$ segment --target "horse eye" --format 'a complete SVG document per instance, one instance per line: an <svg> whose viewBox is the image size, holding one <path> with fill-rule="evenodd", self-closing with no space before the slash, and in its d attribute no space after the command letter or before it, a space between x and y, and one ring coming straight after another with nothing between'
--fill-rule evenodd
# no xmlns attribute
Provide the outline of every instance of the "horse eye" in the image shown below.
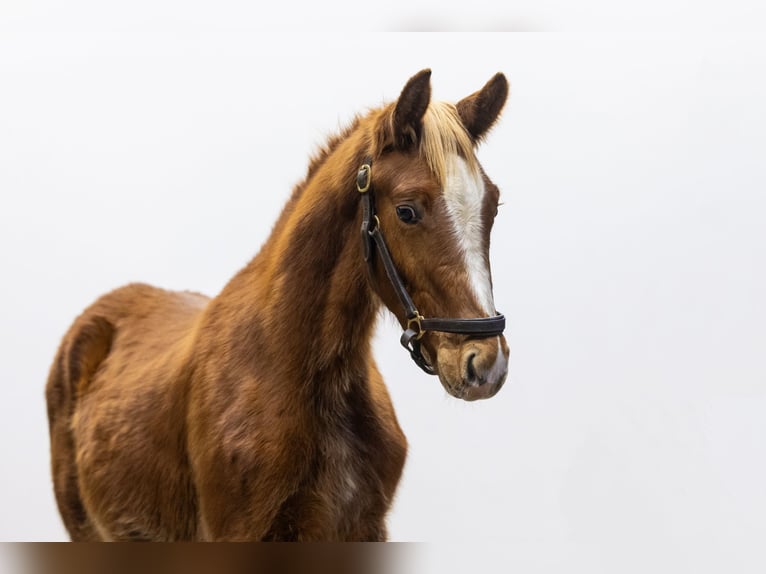
<svg viewBox="0 0 766 574"><path fill-rule="evenodd" d="M418 219L417 213L415 211L411 206L405 205L395 207L398 216L400 220L406 223L411 224L417 223Z"/></svg>

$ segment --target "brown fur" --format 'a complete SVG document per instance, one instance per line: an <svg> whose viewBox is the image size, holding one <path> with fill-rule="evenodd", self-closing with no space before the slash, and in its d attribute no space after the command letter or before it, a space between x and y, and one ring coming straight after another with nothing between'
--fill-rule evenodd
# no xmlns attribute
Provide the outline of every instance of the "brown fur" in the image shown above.
<svg viewBox="0 0 766 574"><path fill-rule="evenodd" d="M257 256L213 299L189 292L173 292L134 283L103 296L82 313L65 335L50 372L47 389L54 488L60 511L72 540L386 540L385 515L392 502L405 460L406 444L387 391L371 355L370 343L381 300L404 323L399 305L379 267L371 276L361 255L359 198L354 183L357 167L368 152L375 156L374 178L380 216L394 258L422 311L434 316L477 316L476 301L455 294L465 292L465 271L456 266L456 243L439 224L444 215L439 199L440 182L419 143L430 93L427 72L420 72L401 94L406 106L388 105L354 121L346 131L332 139L310 165L306 180L295 189L271 235ZM395 218L397 201L416 198L431 215L416 226L405 226ZM433 358L443 349L483 344L463 337L428 334L423 343ZM497 189L487 180L486 240L497 203ZM494 122L499 107L482 119L487 128ZM481 114L481 106L470 105L472 115Z"/></svg>

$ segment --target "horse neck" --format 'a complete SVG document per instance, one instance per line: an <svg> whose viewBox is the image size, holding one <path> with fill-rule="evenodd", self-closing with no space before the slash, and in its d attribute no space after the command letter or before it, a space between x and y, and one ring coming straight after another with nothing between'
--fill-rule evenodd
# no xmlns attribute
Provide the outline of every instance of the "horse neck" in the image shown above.
<svg viewBox="0 0 766 574"><path fill-rule="evenodd" d="M269 238L259 253L226 287L212 305L213 313L225 317L230 324L213 327L229 338L227 348L235 348L252 359L254 368L287 384L291 381L305 388L313 384L345 386L355 379L366 377L370 358L370 342L379 303L371 288L365 263L362 256L359 235L359 197L353 186L355 170L353 159L341 160L330 156L317 169L312 169L305 185L294 192ZM353 171L338 178L338 169Z"/></svg>

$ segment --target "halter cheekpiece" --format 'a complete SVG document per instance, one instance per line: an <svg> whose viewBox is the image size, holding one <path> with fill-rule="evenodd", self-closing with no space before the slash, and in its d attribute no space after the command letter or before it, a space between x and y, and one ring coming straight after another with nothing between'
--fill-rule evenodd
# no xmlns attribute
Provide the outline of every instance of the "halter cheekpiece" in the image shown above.
<svg viewBox="0 0 766 574"><path fill-rule="evenodd" d="M404 309L407 320L407 325L400 339L402 346L408 350L414 362L426 373L434 375L435 371L422 354L420 340L426 331L436 331L487 337L501 335L505 328L505 318L501 313L495 316L469 319L435 318L425 318L419 313L406 289L392 260L380 226L380 222L376 214L372 184L372 158L367 155L357 173L357 189L362 199L362 214L361 235L364 258L372 268L374 253L376 248L388 278Z"/></svg>

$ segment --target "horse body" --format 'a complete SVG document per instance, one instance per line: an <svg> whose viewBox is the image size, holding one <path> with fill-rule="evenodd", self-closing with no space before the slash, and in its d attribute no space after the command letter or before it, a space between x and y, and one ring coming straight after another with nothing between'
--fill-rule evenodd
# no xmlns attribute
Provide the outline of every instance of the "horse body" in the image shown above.
<svg viewBox="0 0 766 574"><path fill-rule="evenodd" d="M381 159L380 180L384 189L439 189L436 175L401 140L413 113L422 119L425 107L396 120L406 103L407 87L398 103L369 113L332 140L311 165L305 182L295 189L271 235L256 257L213 299L189 292L171 292L140 284L130 285L103 296L80 315L64 338L52 368L47 387L54 485L58 506L73 540L386 540L385 515L393 499L406 457L406 442L369 346L381 303L393 311L396 304L381 268L371 270L359 253L359 197L352 180L362 157L372 148ZM460 395L492 396L502 384L507 347L501 336L489 342L429 333L423 340L424 350L437 363L444 386L453 393L452 364L463 379ZM446 310L467 317L482 311L475 300ZM432 281L413 293L422 297L444 289ZM394 228L391 209L380 213L381 225ZM406 261L406 250L394 243L391 251ZM452 274L449 279L470 285L470 278ZM409 272L413 288L417 271Z"/></svg>

